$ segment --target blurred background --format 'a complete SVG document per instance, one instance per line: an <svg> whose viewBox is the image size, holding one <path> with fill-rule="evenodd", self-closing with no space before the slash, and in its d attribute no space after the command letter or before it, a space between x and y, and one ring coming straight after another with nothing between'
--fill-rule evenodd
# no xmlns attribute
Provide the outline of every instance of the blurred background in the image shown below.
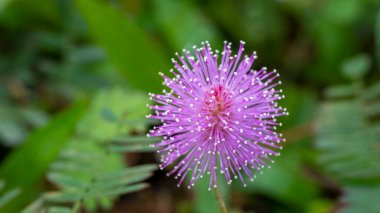
<svg viewBox="0 0 380 213"><path fill-rule="evenodd" d="M245 40L247 54L255 50L259 54L253 68L266 67L279 70L285 98L281 103L291 114L280 120L284 123L280 130L287 139L281 154L273 165L245 188L237 181L230 186L221 186L231 212L254 212L258 213L281 212L306 212L310 213L339 212L380 213L380 0L224 0L217 1L185 0L0 0L0 157L0 212L175 212L181 213L200 212L219 212L213 193L208 191L208 182L201 182L193 190L188 190L185 184L179 188L175 179L156 169L157 157L148 145L154 141L143 136L155 123L144 118L150 111L145 105L149 102L147 92L159 92L163 89L158 72L168 73L174 54L208 39L214 48L221 48L224 40L231 41L235 50L240 40Z"/></svg>

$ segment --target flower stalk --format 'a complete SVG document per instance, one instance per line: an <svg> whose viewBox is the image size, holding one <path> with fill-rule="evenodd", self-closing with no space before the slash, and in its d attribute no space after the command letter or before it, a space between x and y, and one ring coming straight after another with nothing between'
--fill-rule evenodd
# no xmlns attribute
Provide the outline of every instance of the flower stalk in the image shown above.
<svg viewBox="0 0 380 213"><path fill-rule="evenodd" d="M215 189L215 193L218 205L219 205L220 211L222 213L228 213L228 211L226 205L224 201L220 190L219 187L216 187Z"/></svg>

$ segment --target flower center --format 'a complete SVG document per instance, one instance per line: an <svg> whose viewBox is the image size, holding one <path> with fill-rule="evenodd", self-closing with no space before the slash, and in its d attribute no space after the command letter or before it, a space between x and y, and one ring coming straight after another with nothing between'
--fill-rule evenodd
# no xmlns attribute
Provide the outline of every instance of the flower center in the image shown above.
<svg viewBox="0 0 380 213"><path fill-rule="evenodd" d="M204 105L203 105L201 110L203 115L208 116L211 120L212 124L217 124L221 122L226 121L228 114L228 112L231 106L231 101L229 97L229 93L224 89L222 85L218 85L212 87L209 92L206 93L204 100Z"/></svg>

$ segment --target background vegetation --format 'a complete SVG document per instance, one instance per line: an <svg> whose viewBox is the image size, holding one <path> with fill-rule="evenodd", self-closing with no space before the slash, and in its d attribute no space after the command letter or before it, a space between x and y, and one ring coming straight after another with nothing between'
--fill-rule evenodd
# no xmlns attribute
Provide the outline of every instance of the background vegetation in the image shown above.
<svg viewBox="0 0 380 213"><path fill-rule="evenodd" d="M159 0L1 0L0 5L0 176L1 181L0 212L144 212L218 212L213 193L207 191L207 183L200 182L195 190L187 190L186 186L177 189L175 179L165 177L165 172L156 170L157 157L148 145L154 141L145 138L144 133L155 123L145 119L145 114L149 114L147 92L159 92L162 88L159 72L166 72L171 68L170 59L178 51L208 39L214 47L221 47L224 39L236 44L241 40L247 41L246 51L256 50L259 56L255 68L265 67L279 69L286 98L282 103L291 115L283 119L282 131L287 139L281 155L272 167L246 188L239 183L223 188L229 207L235 212L306 212L310 213L329 212L351 212L374 213L380 210L380 0L205 0Z"/></svg>

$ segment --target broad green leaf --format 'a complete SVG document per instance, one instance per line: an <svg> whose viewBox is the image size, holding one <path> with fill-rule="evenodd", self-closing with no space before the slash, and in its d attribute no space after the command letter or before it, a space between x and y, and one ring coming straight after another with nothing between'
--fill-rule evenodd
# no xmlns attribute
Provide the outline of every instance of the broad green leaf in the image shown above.
<svg viewBox="0 0 380 213"><path fill-rule="evenodd" d="M341 67L343 61L354 54L357 42L353 42L357 39L351 32L348 27L339 27L325 16L320 15L313 19L305 20L305 22L309 22L306 26L312 34L311 37L314 41L316 57L315 58L315 62L310 68L310 72L307 76L311 82L323 84L330 84L340 82L342 82Z"/></svg>
<svg viewBox="0 0 380 213"><path fill-rule="evenodd" d="M35 187L42 178L51 162L57 157L59 151L65 144L72 133L78 120L81 118L86 109L87 103L82 101L77 103L63 112L53 117L51 121L46 126L39 129L32 133L26 141L17 149L8 156L0 167L0 178L4 180L7 184L7 189L17 187L22 190L21 194L13 201L8 205L5 206L4 212L18 212L27 202L31 201L32 198L38 191Z"/></svg>
<svg viewBox="0 0 380 213"><path fill-rule="evenodd" d="M124 75L129 84L133 86L144 90L157 92L161 87L161 79L158 74L159 71L164 71L168 68L169 60L165 57L163 52L156 43L152 42L145 32L143 31L130 20L120 11L115 10L111 5L100 1L76 0L77 7L87 22L90 34L96 43L103 47L109 58L113 63Z"/></svg>

